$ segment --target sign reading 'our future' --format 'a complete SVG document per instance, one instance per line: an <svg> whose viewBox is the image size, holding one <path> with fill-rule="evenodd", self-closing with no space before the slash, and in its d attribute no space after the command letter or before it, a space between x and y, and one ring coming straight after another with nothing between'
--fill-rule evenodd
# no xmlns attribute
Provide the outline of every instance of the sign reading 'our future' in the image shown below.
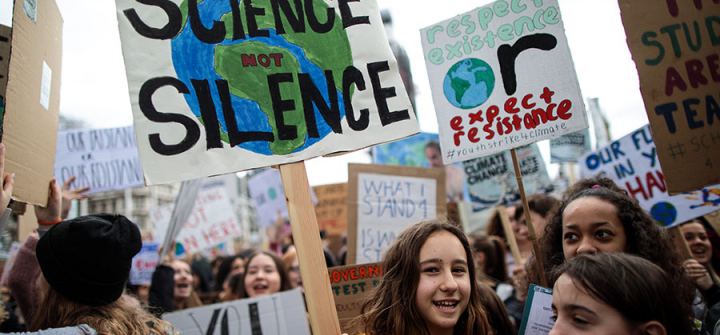
<svg viewBox="0 0 720 335"><path fill-rule="evenodd" d="M295 162L330 153L354 150L408 136L418 132L417 120L399 74L396 61L389 47L375 0L343 0L326 2L322 0L264 0L248 1L226 0L168 0L160 2L116 0L118 18L140 155L147 184L159 184L248 169Z"/></svg>
<svg viewBox="0 0 720 335"><path fill-rule="evenodd" d="M627 42L636 64L640 80L640 87L657 148L657 153L670 193L691 192L720 182L720 129L720 52L720 1L680 1L676 0L656 1L639 1L619 0Z"/></svg>
<svg viewBox="0 0 720 335"><path fill-rule="evenodd" d="M498 1L433 25L421 30L421 37L439 128L444 163L448 164L495 153L581 130L587 127L584 106L556 0Z"/></svg>

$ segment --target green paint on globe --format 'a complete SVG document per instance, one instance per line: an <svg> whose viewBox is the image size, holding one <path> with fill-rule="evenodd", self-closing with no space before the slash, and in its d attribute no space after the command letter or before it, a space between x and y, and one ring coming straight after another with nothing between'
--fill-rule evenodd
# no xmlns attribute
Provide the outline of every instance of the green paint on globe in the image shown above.
<svg viewBox="0 0 720 335"><path fill-rule="evenodd" d="M651 207L650 213L653 218L656 222L662 226L667 226L671 225L676 221L678 212L674 205L668 202L659 202Z"/></svg>
<svg viewBox="0 0 720 335"><path fill-rule="evenodd" d="M485 62L479 59L469 58L457 62L448 71L443 82L443 89L445 97L453 106L464 109L472 109L479 106L488 100L493 91L495 83L495 76L490 66Z"/></svg>

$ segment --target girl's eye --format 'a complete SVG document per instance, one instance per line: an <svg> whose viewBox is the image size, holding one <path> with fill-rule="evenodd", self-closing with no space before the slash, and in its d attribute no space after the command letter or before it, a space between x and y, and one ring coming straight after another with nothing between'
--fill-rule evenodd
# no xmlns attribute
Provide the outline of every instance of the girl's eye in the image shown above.
<svg viewBox="0 0 720 335"><path fill-rule="evenodd" d="M570 242L578 239L578 235L574 233L566 233L563 238L567 241Z"/></svg>
<svg viewBox="0 0 720 335"><path fill-rule="evenodd" d="M573 322L579 325L588 325L589 323L588 321L580 317L576 316L574 317L573 318Z"/></svg>
<svg viewBox="0 0 720 335"><path fill-rule="evenodd" d="M431 273L435 273L439 272L439 269L436 267L431 267L423 269L423 272Z"/></svg>
<svg viewBox="0 0 720 335"><path fill-rule="evenodd" d="M601 238L608 238L612 236L612 233L608 231L604 230L600 230L595 233L596 237Z"/></svg>
<svg viewBox="0 0 720 335"><path fill-rule="evenodd" d="M454 267L453 272L458 273L466 273L467 271L467 269L463 267L457 267L459 268L455 268Z"/></svg>
<svg viewBox="0 0 720 335"><path fill-rule="evenodd" d="M554 322L557 322L558 317L557 314L552 314L554 315L550 317L550 320Z"/></svg>

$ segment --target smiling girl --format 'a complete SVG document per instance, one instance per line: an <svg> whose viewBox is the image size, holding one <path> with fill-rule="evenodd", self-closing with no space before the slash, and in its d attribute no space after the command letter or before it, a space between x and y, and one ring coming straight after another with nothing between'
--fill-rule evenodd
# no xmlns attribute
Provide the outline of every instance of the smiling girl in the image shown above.
<svg viewBox="0 0 720 335"><path fill-rule="evenodd" d="M456 227L442 221L427 221L415 225L402 232L387 251L383 263L385 273L383 278L361 309L361 314L355 321L369 335L414 334L432 335L453 334L490 334L491 332L486 313L481 304L475 277L472 253L465 235Z"/></svg>
<svg viewBox="0 0 720 335"><path fill-rule="evenodd" d="M255 297L277 293L283 291L290 290L291 288L287 273L281 259L273 253L264 251L257 252L249 256L245 265L244 278L238 291L240 298Z"/></svg>

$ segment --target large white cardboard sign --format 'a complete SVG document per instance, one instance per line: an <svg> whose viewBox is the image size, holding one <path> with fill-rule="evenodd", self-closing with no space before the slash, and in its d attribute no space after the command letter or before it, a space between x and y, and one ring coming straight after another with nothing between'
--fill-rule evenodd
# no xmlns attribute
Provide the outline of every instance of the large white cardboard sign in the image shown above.
<svg viewBox="0 0 720 335"><path fill-rule="evenodd" d="M194 207L186 222L175 239L176 245L180 243L186 253L193 253L216 246L242 234L242 230L237 219L224 187L213 187L200 190L197 196ZM150 210L149 214L155 226L156 235L156 241L163 241L173 210L173 203Z"/></svg>
<svg viewBox="0 0 720 335"><path fill-rule="evenodd" d="M416 118L398 71L397 63L389 47L376 1L333 1L313 0L281 1L259 0L243 2L231 1L165 0L162 5L134 0L115 0L140 155L147 185L159 184L299 161L336 152L350 151L409 136L419 131Z"/></svg>
<svg viewBox="0 0 720 335"><path fill-rule="evenodd" d="M301 288L256 298L250 298L188 309L163 315L163 319L169 322L184 335L218 335L223 334L246 335L309 335L310 333Z"/></svg>
<svg viewBox="0 0 720 335"><path fill-rule="evenodd" d="M143 186L142 168L138 154L135 133L132 126L117 128L73 130L63 131L58 133L54 176L60 185L73 176L77 177L74 182L70 185L70 189L74 189L89 186L90 190L86 193L94 193Z"/></svg>
<svg viewBox="0 0 720 335"><path fill-rule="evenodd" d="M657 222L663 226L673 226L694 218L716 211L720 208L720 184L696 191L672 196L668 194L663 172L659 163L655 143L648 124L603 148L585 155L578 160L581 170L582 177L588 177L603 174L612 179L621 187L625 188L629 193L638 200L641 207L648 211ZM690 175L697 172L690 170L685 172Z"/></svg>
<svg viewBox="0 0 720 335"><path fill-rule="evenodd" d="M540 1L522 0L512 2L498 1L435 24L421 30L421 41L439 126L440 141L444 163L448 164L491 154L581 130L587 128L584 106L563 26L557 0Z"/></svg>

